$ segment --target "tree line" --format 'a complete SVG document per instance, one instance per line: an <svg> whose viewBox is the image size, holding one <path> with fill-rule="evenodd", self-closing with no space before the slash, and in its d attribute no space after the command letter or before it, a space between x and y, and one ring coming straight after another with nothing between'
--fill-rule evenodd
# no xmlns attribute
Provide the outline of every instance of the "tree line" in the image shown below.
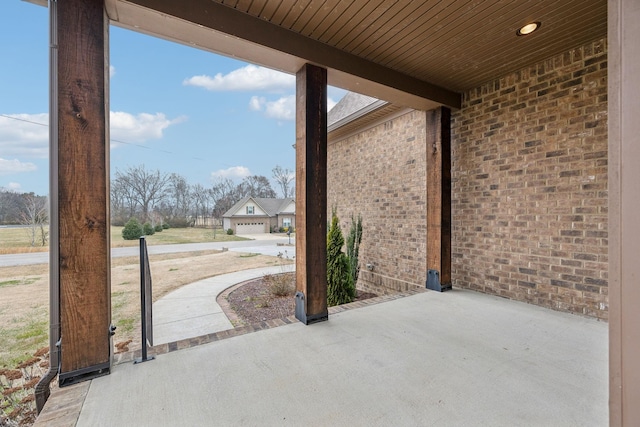
<svg viewBox="0 0 640 427"><path fill-rule="evenodd" d="M0 225L25 225L28 233L30 246L45 246L48 241L49 205L47 196L39 196L32 193L21 193L0 189Z"/></svg>
<svg viewBox="0 0 640 427"><path fill-rule="evenodd" d="M131 218L136 218L142 223L148 222L155 225L167 223L174 227L197 226L209 226L221 220L223 214L243 197L276 198L277 194L267 177L259 175L247 176L238 184L227 178L218 179L209 188L199 184L190 184L182 175L175 173L164 173L158 170L148 170L143 164L122 170L117 170L110 189L111 209L111 220L113 225L123 225ZM294 193L294 178L291 170L276 166L272 171L272 178L281 198L292 197Z"/></svg>
<svg viewBox="0 0 640 427"><path fill-rule="evenodd" d="M111 221L113 225L124 225L130 218L136 218L142 223L149 222L155 226L167 223L174 227L197 226L210 226L220 222L222 215L241 199L249 196L263 198L271 198L279 196L285 198L294 196L295 186L293 171L277 166L272 169L272 177L277 193L267 177L259 175L246 176L239 184L229 179L218 179L209 188L199 184L191 184L180 174L147 169L143 164L116 171L110 186L110 203ZM31 246L46 245L48 237L49 207L48 198L31 193L20 193L0 188L0 225L28 225Z"/></svg>

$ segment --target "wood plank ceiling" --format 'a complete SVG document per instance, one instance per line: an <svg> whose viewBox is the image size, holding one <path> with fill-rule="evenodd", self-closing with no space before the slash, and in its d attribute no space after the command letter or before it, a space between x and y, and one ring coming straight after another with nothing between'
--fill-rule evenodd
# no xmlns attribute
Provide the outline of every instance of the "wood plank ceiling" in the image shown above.
<svg viewBox="0 0 640 427"><path fill-rule="evenodd" d="M533 0L529 1L495 0L390 1L386 0L353 1L333 0L282 0L278 1L238 0L213 0L242 12L386 67L458 92L477 86L493 78L606 35L607 27L607 2L602 0ZM539 21L543 24L539 31L527 37L516 37L516 30L531 21Z"/></svg>
<svg viewBox="0 0 640 427"><path fill-rule="evenodd" d="M425 1L393 0L183 0L107 0L109 16L116 24L293 73L306 61L328 67L331 84L379 97L387 94L378 87L359 86L344 75L361 74L364 80L409 93L414 86L416 95L452 106L450 94L462 92L513 71L607 35L607 0L429 0ZM542 27L531 35L519 37L515 33L523 24L540 20ZM227 37L213 37L214 31ZM186 23L194 27L186 32Z"/></svg>

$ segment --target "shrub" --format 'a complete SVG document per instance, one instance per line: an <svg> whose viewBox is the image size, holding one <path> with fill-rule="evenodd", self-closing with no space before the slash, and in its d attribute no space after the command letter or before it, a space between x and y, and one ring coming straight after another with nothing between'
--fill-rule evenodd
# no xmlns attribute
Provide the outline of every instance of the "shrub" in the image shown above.
<svg viewBox="0 0 640 427"><path fill-rule="evenodd" d="M354 285L354 287L357 283L359 272L359 248L362 237L362 219L359 214L356 221L352 214L351 221L351 227L347 239L347 255L349 262Z"/></svg>
<svg viewBox="0 0 640 427"><path fill-rule="evenodd" d="M233 229L232 228L228 228L230 229L227 229L226 233L228 234L226 235L233 235L234 233Z"/></svg>
<svg viewBox="0 0 640 427"><path fill-rule="evenodd" d="M170 228L170 225L168 223L164 223L163 225L162 223L162 228L165 229L165 230Z"/></svg>
<svg viewBox="0 0 640 427"><path fill-rule="evenodd" d="M191 227L194 225L192 220L186 218L178 217L171 217L170 220L171 226L174 228L186 228Z"/></svg>
<svg viewBox="0 0 640 427"><path fill-rule="evenodd" d="M113 216L111 219L111 225L114 226L124 226L126 223L126 217L120 216Z"/></svg>
<svg viewBox="0 0 640 427"><path fill-rule="evenodd" d="M162 232L163 230L163 226L161 225L156 225L154 228L155 232Z"/></svg>
<svg viewBox="0 0 640 427"><path fill-rule="evenodd" d="M344 240L339 224L338 218L334 210L332 217L331 225L327 237L327 302L329 306L333 306L352 302L355 296L355 287L353 281L347 256L342 251Z"/></svg>
<svg viewBox="0 0 640 427"><path fill-rule="evenodd" d="M155 232L155 230L153 226L148 222L147 222L143 225L143 229L144 235L149 236L153 235Z"/></svg>
<svg viewBox="0 0 640 427"><path fill-rule="evenodd" d="M291 273L285 273L281 274L277 274L273 275L268 274L263 277L263 280L272 295L281 297L286 296L293 295L295 288L294 282L295 276Z"/></svg>
<svg viewBox="0 0 640 427"><path fill-rule="evenodd" d="M139 239L143 234L143 229L142 227L136 218L131 218L125 225L122 231L122 235L123 239L128 240L132 240Z"/></svg>

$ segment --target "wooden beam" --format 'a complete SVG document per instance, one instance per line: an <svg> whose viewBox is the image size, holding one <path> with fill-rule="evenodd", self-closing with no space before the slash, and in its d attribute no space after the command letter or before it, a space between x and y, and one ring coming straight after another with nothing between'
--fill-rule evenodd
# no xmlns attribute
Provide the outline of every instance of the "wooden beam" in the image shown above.
<svg viewBox="0 0 640 427"><path fill-rule="evenodd" d="M327 73L325 69L306 63L296 75L296 252L296 318L306 324L328 319L327 300L326 244L327 220Z"/></svg>
<svg viewBox="0 0 640 427"><path fill-rule="evenodd" d="M61 358L60 385L66 385L108 373L110 368L110 331L111 317L110 294L110 245L108 197L109 173L108 159L109 151L108 128L108 22L104 9L104 0L66 0L57 2L57 70L52 70L57 76L57 163L51 166L57 169L57 194L51 194L57 201L59 221L58 236L59 258L60 317L61 325Z"/></svg>
<svg viewBox="0 0 640 427"><path fill-rule="evenodd" d="M450 110L441 106L440 108L426 112L427 138L427 171L426 175L427 201L427 287L434 290L443 291L451 288L451 153Z"/></svg>
<svg viewBox="0 0 640 427"><path fill-rule="evenodd" d="M288 66L306 61L329 69L328 74L336 79L331 84L362 93L366 89L361 85L350 81L348 75L357 76L370 84L365 84L368 95L420 109L434 108L438 104L460 109L461 101L460 94L357 56L266 21L217 2L206 0L177 1L173 0L129 0L115 4L117 11L111 18L128 27L188 44L198 40L198 46L285 71L291 71ZM295 62L283 57L281 53L301 60ZM226 37L217 37L210 30L222 33ZM233 50L225 49L225 45L235 46ZM249 41L239 46L238 41ZM215 43L205 39L215 39Z"/></svg>
<svg viewBox="0 0 640 427"><path fill-rule="evenodd" d="M610 0L608 4L608 45L608 180L609 202L608 206L609 314L609 426L637 426L640 422L640 334L640 296L638 254L640 250L640 236L638 184L640 180L640 145L637 138L640 133L640 105L638 101L640 94L640 46L637 42L637 35L640 30L640 2L633 0Z"/></svg>

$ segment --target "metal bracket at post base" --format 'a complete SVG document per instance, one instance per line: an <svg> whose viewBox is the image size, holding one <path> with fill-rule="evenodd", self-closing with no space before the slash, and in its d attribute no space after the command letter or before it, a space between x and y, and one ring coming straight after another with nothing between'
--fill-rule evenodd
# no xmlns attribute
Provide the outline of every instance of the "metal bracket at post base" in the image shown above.
<svg viewBox="0 0 640 427"><path fill-rule="evenodd" d="M295 318L306 325L307 325L324 321L328 320L328 311L318 314L307 316L305 308L304 301L305 296L301 291L297 291L295 295Z"/></svg>
<svg viewBox="0 0 640 427"><path fill-rule="evenodd" d="M439 271L430 269L427 276L426 287L427 289L432 290L439 292L442 292L453 289L451 284L441 284L439 277Z"/></svg>
<svg viewBox="0 0 640 427"><path fill-rule="evenodd" d="M62 387L68 386L85 381L94 379L109 374L110 372L111 362L106 362L101 364L73 371L62 373L59 374L59 386Z"/></svg>

